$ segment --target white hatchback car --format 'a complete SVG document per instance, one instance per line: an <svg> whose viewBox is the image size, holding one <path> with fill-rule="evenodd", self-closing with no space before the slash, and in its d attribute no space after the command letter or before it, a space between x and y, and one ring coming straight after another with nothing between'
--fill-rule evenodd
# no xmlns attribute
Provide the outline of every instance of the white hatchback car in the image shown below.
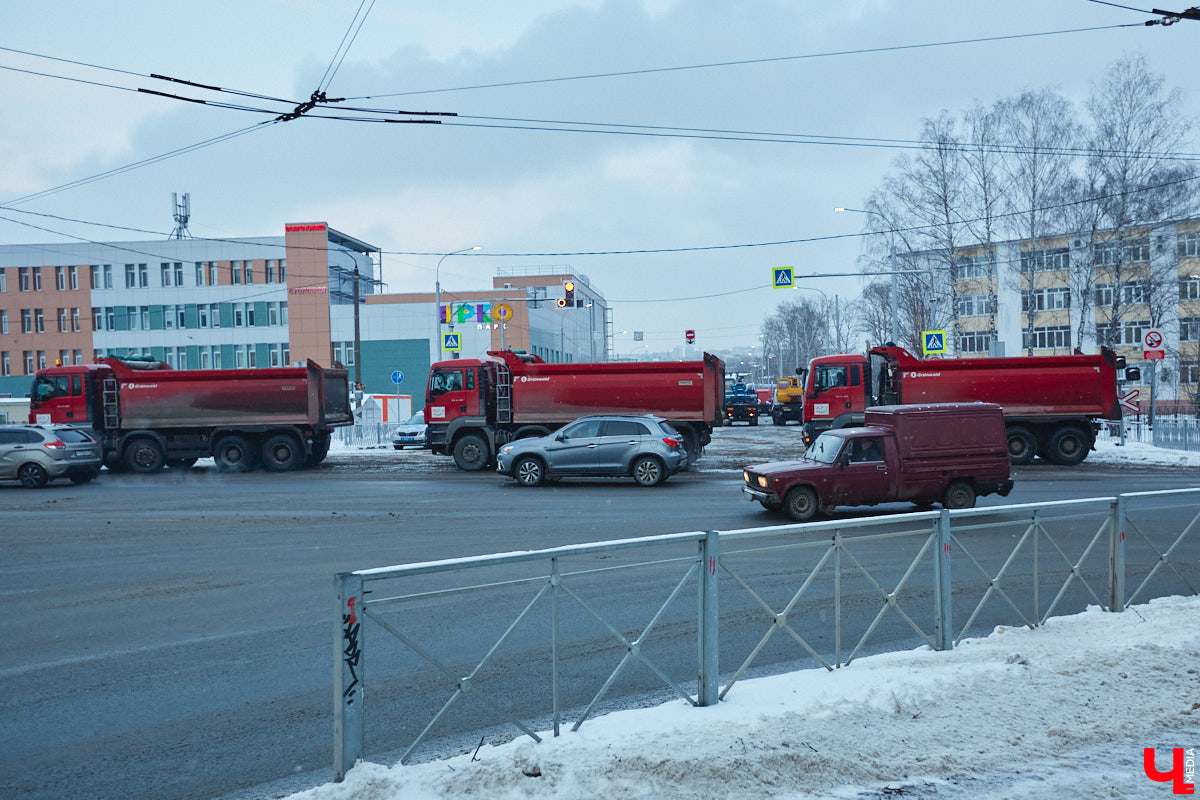
<svg viewBox="0 0 1200 800"><path fill-rule="evenodd" d="M402 450L407 447L426 447L426 427L423 408L399 426L392 436L393 447L398 450Z"/></svg>

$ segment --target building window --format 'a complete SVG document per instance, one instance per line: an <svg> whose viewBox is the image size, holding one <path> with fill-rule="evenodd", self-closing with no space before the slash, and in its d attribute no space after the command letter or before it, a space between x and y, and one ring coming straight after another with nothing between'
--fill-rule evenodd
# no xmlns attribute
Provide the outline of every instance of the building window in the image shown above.
<svg viewBox="0 0 1200 800"><path fill-rule="evenodd" d="M995 297L989 294L960 295L957 299L958 316L977 316L995 313Z"/></svg>
<svg viewBox="0 0 1200 800"><path fill-rule="evenodd" d="M34 362L34 356L32 351L23 351L23 358L25 365L25 375L33 375L35 371Z"/></svg>
<svg viewBox="0 0 1200 800"><path fill-rule="evenodd" d="M268 259L265 262L265 283L273 283L275 278L275 269L274 260Z"/></svg>
<svg viewBox="0 0 1200 800"><path fill-rule="evenodd" d="M176 324L179 329L184 329L186 326L186 319L185 306L181 305L176 307Z"/></svg>
<svg viewBox="0 0 1200 800"><path fill-rule="evenodd" d="M79 287L78 272L78 266L69 266L69 284L71 290L77 290Z"/></svg>
<svg viewBox="0 0 1200 800"><path fill-rule="evenodd" d="M0 334L9 334L8 319L8 315L7 310L0 309Z"/></svg>
<svg viewBox="0 0 1200 800"><path fill-rule="evenodd" d="M143 263L144 264L138 264L138 268L139 288L149 288L148 269L148 265Z"/></svg>
<svg viewBox="0 0 1200 800"><path fill-rule="evenodd" d="M161 285L164 287L171 287L173 274L172 272L170 263L162 262L160 266L161 270Z"/></svg>
<svg viewBox="0 0 1200 800"><path fill-rule="evenodd" d="M245 305L242 303L235 303L233 306L233 325L235 328L244 327L244 313Z"/></svg>
<svg viewBox="0 0 1200 800"><path fill-rule="evenodd" d="M32 267L33 281L33 287L34 291L42 291L42 280L41 267Z"/></svg>
<svg viewBox="0 0 1200 800"><path fill-rule="evenodd" d="M80 310L77 306L71 309L71 323L73 332L81 332L80 317Z"/></svg>
<svg viewBox="0 0 1200 800"><path fill-rule="evenodd" d="M1033 328L1032 332L1028 331L1023 331L1023 347L1037 349L1066 349L1070 347L1070 326L1064 325L1062 326L1047 326Z"/></svg>
<svg viewBox="0 0 1200 800"><path fill-rule="evenodd" d="M1022 273L1061 270L1068 269L1070 264L1069 249L1065 247L1056 248L1028 250L1021 253L1020 265Z"/></svg>
<svg viewBox="0 0 1200 800"><path fill-rule="evenodd" d="M247 260L243 262L244 274L244 283L247 285L251 285L254 283L252 261Z"/></svg>
<svg viewBox="0 0 1200 800"><path fill-rule="evenodd" d="M230 267L231 283L234 285L240 285L242 276L240 264L236 261L230 261Z"/></svg>
<svg viewBox="0 0 1200 800"><path fill-rule="evenodd" d="M176 287L183 287L183 266L182 262L173 262L174 282Z"/></svg>
<svg viewBox="0 0 1200 800"><path fill-rule="evenodd" d="M956 258L954 263L957 279L962 280L991 278L995 272L995 257L993 253L973 256Z"/></svg>
<svg viewBox="0 0 1200 800"><path fill-rule="evenodd" d="M92 307L92 325L93 331L100 331L104 330L103 319L103 309L100 307Z"/></svg>
<svg viewBox="0 0 1200 800"><path fill-rule="evenodd" d="M1179 234L1177 242L1177 254L1179 258L1200 257L1200 231L1193 231Z"/></svg>
<svg viewBox="0 0 1200 800"><path fill-rule="evenodd" d="M34 309L35 327L37 333L44 333L45 331L43 309L37 308L39 309Z"/></svg>
<svg viewBox="0 0 1200 800"><path fill-rule="evenodd" d="M1123 264L1146 262L1150 261L1150 247L1149 236L1124 242L1124 257L1119 261ZM1118 264L1118 256L1122 242L1115 240L1095 244L1095 265L1100 266L1114 266Z"/></svg>
<svg viewBox="0 0 1200 800"><path fill-rule="evenodd" d="M105 307L106 329L110 331L115 330L115 307Z"/></svg>
<svg viewBox="0 0 1200 800"><path fill-rule="evenodd" d="M44 350L37 350L37 359L38 369L45 369L47 365L46 360L46 354Z"/></svg>
<svg viewBox="0 0 1200 800"><path fill-rule="evenodd" d="M269 302L267 306L268 316L267 322L269 326L275 326L279 325L279 304L275 302Z"/></svg>
<svg viewBox="0 0 1200 800"><path fill-rule="evenodd" d="M174 329L176 320L176 306L172 305L167 305L163 307L164 329Z"/></svg>
<svg viewBox="0 0 1200 800"><path fill-rule="evenodd" d="M30 281L30 269L26 267L18 267L19 285L19 291L24 292L30 291L31 282Z"/></svg>
<svg viewBox="0 0 1200 800"><path fill-rule="evenodd" d="M11 375L11 365L9 351L3 351L0 355L0 375L5 376Z"/></svg>
<svg viewBox="0 0 1200 800"><path fill-rule="evenodd" d="M1150 328L1150 320L1139 320L1135 321L1127 321L1120 324L1113 342L1117 345L1124 345L1129 346L1140 345L1142 341L1143 331ZM1112 324L1097 324L1097 343L1102 344L1108 343L1108 333L1112 326Z"/></svg>
<svg viewBox="0 0 1200 800"><path fill-rule="evenodd" d="M7 292L6 269L0 266L0 293L4 293Z"/></svg>
<svg viewBox="0 0 1200 800"><path fill-rule="evenodd" d="M102 275L101 274L101 269L99 265L90 265L90 288L93 290L101 288Z"/></svg>
<svg viewBox="0 0 1200 800"><path fill-rule="evenodd" d="M278 262L278 283L287 283L286 270L286 260L281 258Z"/></svg>
<svg viewBox="0 0 1200 800"><path fill-rule="evenodd" d="M1129 281L1122 284L1121 301L1122 305L1134 305L1148 302L1150 294L1150 289L1147 281ZM1104 283L1096 285L1096 299L1097 307L1109 307L1113 306L1115 285L1110 283Z"/></svg>
<svg viewBox="0 0 1200 800"><path fill-rule="evenodd" d="M210 312L211 326L215 328L221 327L221 324L219 310L219 304L214 303L209 305Z"/></svg>
<svg viewBox="0 0 1200 800"><path fill-rule="evenodd" d="M245 368L246 364L246 350L241 346L235 346L234 350L235 356L235 361L234 368L239 369Z"/></svg>
<svg viewBox="0 0 1200 800"><path fill-rule="evenodd" d="M125 288L136 288L137 276L136 265L127 263L125 266Z"/></svg>
<svg viewBox="0 0 1200 800"><path fill-rule="evenodd" d="M1200 316L1180 318L1180 342L1191 342L1200 341Z"/></svg>
<svg viewBox="0 0 1200 800"><path fill-rule="evenodd" d="M142 329L146 330L150 330L150 311L149 306L141 306L140 308L142 320Z"/></svg>
<svg viewBox="0 0 1200 800"><path fill-rule="evenodd" d="M1189 276L1180 279L1179 286L1179 300L1196 300L1200 299L1200 276Z"/></svg>
<svg viewBox="0 0 1200 800"><path fill-rule="evenodd" d="M194 262L195 274L195 283L198 287L204 285L205 272L203 262Z"/></svg>
<svg viewBox="0 0 1200 800"><path fill-rule="evenodd" d="M1060 310L1070 308L1070 289L1065 287L1036 289L1022 294L1022 312Z"/></svg>
<svg viewBox="0 0 1200 800"><path fill-rule="evenodd" d="M208 304L199 304L197 308L198 310L198 326L201 328L209 328Z"/></svg>
<svg viewBox="0 0 1200 800"><path fill-rule="evenodd" d="M82 365L83 361L83 355L81 349L74 349L73 352L73 365Z"/></svg>
<svg viewBox="0 0 1200 800"><path fill-rule="evenodd" d="M288 304L285 300L280 303L280 315L281 325L286 326L288 325Z"/></svg>
<svg viewBox="0 0 1200 800"><path fill-rule="evenodd" d="M963 353L976 353L989 352L993 336L991 332L980 331L961 334L958 341L958 352Z"/></svg>
<svg viewBox="0 0 1200 800"><path fill-rule="evenodd" d="M64 291L67 285L66 274L66 269L62 266L55 266L55 273L56 289L60 291Z"/></svg>
<svg viewBox="0 0 1200 800"><path fill-rule="evenodd" d="M1200 383L1200 361L1186 361L1180 363L1180 382L1186 384L1195 384Z"/></svg>
<svg viewBox="0 0 1200 800"><path fill-rule="evenodd" d="M65 349L59 351L59 356L57 361L57 365L71 365L70 356L70 352Z"/></svg>
<svg viewBox="0 0 1200 800"><path fill-rule="evenodd" d="M208 262L209 274L209 286L217 286L219 283L219 265L214 262Z"/></svg>
<svg viewBox="0 0 1200 800"><path fill-rule="evenodd" d="M29 309L21 309L21 327L22 333L32 333L32 311Z"/></svg>
<svg viewBox="0 0 1200 800"><path fill-rule="evenodd" d="M141 330L140 317L136 306L126 307L126 311L130 330Z"/></svg>
<svg viewBox="0 0 1200 800"><path fill-rule="evenodd" d="M69 332L67 310L66 308L57 308L58 316L58 331L61 333Z"/></svg>

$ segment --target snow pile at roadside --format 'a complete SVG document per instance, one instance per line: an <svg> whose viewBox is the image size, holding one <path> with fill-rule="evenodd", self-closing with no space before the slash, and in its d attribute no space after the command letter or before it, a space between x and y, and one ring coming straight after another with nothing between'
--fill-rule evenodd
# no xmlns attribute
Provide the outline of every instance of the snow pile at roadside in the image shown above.
<svg viewBox="0 0 1200 800"><path fill-rule="evenodd" d="M1092 609L1075 616L1055 618L1038 630L999 628L988 638L965 641L951 652L935 653L926 648L867 657L835 672L814 669L738 683L716 708L693 708L677 701L655 708L617 712L588 722L578 731L535 743L526 737L447 760L390 768L364 762L341 784L329 784L290 796L289 800L412 800L452 798L752 798L1026 798L1033 800L1067 797L1139 798L1170 795L1170 785L1151 782L1142 771L1143 747L1159 747L1159 769L1169 769L1169 747L1195 747L1200 741L1200 598L1160 598L1117 615Z"/></svg>
<svg viewBox="0 0 1200 800"><path fill-rule="evenodd" d="M1115 440L1102 440L1097 441L1094 450L1088 455L1083 465L1092 464L1138 464L1167 466L1200 467L1200 452L1183 451L1158 447L1147 443L1129 442L1120 447Z"/></svg>

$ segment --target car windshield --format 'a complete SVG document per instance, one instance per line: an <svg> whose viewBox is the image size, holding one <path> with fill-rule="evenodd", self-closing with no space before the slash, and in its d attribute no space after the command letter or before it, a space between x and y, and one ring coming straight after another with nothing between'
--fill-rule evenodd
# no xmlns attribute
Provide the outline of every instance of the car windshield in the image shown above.
<svg viewBox="0 0 1200 800"><path fill-rule="evenodd" d="M814 442L805 453L805 458L822 463L834 463L844 444L845 438L841 435L830 433L822 433Z"/></svg>
<svg viewBox="0 0 1200 800"><path fill-rule="evenodd" d="M409 425L424 425L425 423L423 410L418 412L409 418L404 424Z"/></svg>

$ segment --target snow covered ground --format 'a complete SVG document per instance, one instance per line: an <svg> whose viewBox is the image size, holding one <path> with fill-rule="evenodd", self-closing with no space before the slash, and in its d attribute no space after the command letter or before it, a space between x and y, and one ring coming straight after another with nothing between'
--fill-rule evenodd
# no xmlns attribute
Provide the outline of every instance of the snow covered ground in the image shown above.
<svg viewBox="0 0 1200 800"><path fill-rule="evenodd" d="M1064 797L1149 798L1173 796L1171 784L1150 781L1143 769L1143 748L1157 748L1157 769L1169 770L1172 748L1195 748L1200 742L1200 598L1160 598L1117 615L1093 609L1078 615L1051 619L1041 629L999 628L986 638L964 641L952 652L936 653L926 648L863 658L833 673L819 668L741 682L718 706L700 709L675 700L656 708L615 712L538 744L525 737L453 758L408 766L360 763L341 784L328 784L289 796L288 800L441 800L445 798L573 798L748 798L874 800L897 798L1050 800ZM747 455L795 448L792 431L763 427L720 429L704 458L712 470L739 469ZM1200 454L1101 441L1086 463L1107 468L1140 465L1200 468Z"/></svg>
<svg viewBox="0 0 1200 800"><path fill-rule="evenodd" d="M1157 769L1170 770L1171 748L1195 748L1200 742L1200 598L1170 597L1114 614L1092 609L1074 616L1054 618L1038 629L1000 628L985 638L964 641L952 652L936 653L927 648L867 657L835 672L815 669L745 681L714 708L693 708L677 700L655 708L615 712L539 744L525 737L449 759L408 766L358 765L342 784L329 784L292 795L288 800L427 800L449 798L640 798L947 798L1170 798L1171 784L1152 782L1143 771L1143 747L1157 748Z"/></svg>

